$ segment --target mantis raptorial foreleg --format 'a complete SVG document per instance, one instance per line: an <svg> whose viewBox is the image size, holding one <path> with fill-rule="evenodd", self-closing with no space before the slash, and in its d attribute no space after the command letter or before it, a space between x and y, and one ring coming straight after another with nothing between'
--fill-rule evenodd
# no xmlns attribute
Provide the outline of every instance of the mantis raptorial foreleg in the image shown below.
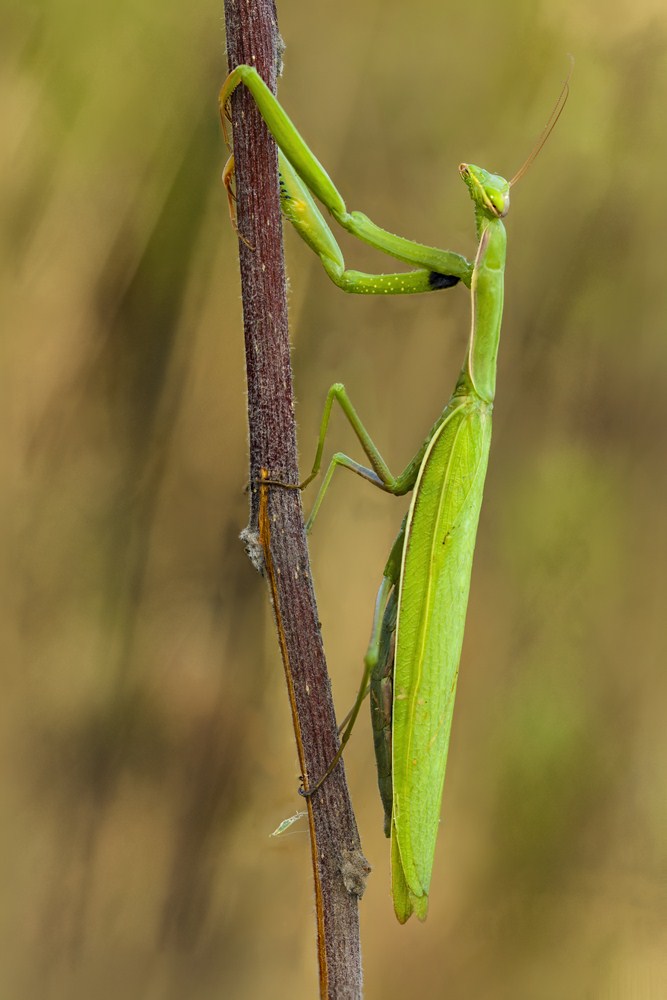
<svg viewBox="0 0 667 1000"><path fill-rule="evenodd" d="M372 274L346 268L342 252L330 228L318 208L314 200L285 155L279 150L280 193L282 213L293 225L303 240L318 254L325 270L333 282L344 291L360 294L410 294L448 288L458 283L459 277L424 268L407 272ZM359 230L353 234L387 253L385 237L387 233L366 219L363 236ZM398 237L392 238L413 248L417 245ZM377 237L374 243L368 237L372 232ZM428 248L422 247L425 256ZM443 265L439 256L438 264ZM379 246L380 239L384 245Z"/></svg>
<svg viewBox="0 0 667 1000"><path fill-rule="evenodd" d="M224 131L227 105L234 90L241 82L250 90L264 119L280 150L281 200L283 212L305 241L320 257L327 273L343 290L364 294L405 294L446 288L460 281L469 288L472 274L472 263L459 254L425 245L397 236L378 226L363 213L357 211L349 212L342 197L324 168L309 148L279 103L253 67L240 64L228 75L220 94L220 105ZM346 269L341 250L311 196L315 195L344 229L367 244L419 270L402 274L372 275ZM226 168L225 175L228 184L232 172Z"/></svg>

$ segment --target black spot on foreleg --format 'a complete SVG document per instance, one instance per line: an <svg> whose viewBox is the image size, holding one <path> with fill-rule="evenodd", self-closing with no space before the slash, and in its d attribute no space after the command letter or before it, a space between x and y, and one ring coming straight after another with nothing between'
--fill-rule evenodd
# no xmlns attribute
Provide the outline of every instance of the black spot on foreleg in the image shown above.
<svg viewBox="0 0 667 1000"><path fill-rule="evenodd" d="M429 275L429 285L432 290L438 290L452 287L458 283L460 279L454 276L442 274L438 272L432 271Z"/></svg>

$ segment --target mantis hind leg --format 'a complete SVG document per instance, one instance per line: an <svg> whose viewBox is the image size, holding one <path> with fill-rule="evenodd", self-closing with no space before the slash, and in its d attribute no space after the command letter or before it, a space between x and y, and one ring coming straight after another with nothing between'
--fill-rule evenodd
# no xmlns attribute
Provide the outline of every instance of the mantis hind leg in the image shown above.
<svg viewBox="0 0 667 1000"><path fill-rule="evenodd" d="M385 834L390 835L392 801L391 768L391 675L393 668L393 641L396 625L398 584L405 533L405 520L390 552L376 599L370 641L364 660L364 669L355 702L341 725L341 737L340 746L325 772L312 787L302 789L300 793L306 797L311 797L331 774L341 758L357 719L361 706L367 695L371 692L371 715L374 735L379 787L385 811ZM385 712L387 685L387 680L389 688L389 719ZM378 695L381 691L382 705L378 704Z"/></svg>

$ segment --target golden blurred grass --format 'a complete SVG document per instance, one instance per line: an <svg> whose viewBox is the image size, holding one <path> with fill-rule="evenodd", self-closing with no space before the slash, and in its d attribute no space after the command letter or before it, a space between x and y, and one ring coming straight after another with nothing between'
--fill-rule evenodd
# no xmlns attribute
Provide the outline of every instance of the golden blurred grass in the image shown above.
<svg viewBox="0 0 667 1000"><path fill-rule="evenodd" d="M6 487L3 633L1 994L33 998L314 996L310 872L305 833L270 842L268 833L296 808L296 769L281 671L263 591L235 537L244 523L245 440L242 341L235 248L219 178L224 157L215 104L225 58L219 6L9 3L2 43L2 335L6 409L0 451ZM473 236L468 199L455 173L461 158L512 174L547 116L572 50L577 60L570 102L546 150L513 195L504 329L492 458L478 545L430 917L425 926L396 927L388 897L388 864L367 731L352 741L347 766L366 853L375 867L362 908L367 997L550 998L659 998L665 978L665 624L665 264L665 13L657 2L494 6L340 2L334 9L283 3L278 14L288 49L280 96L352 204L404 235L471 253ZM294 239L288 240L301 446L307 465L326 387L342 378L393 467L406 462L452 387L463 346L469 306L462 292L410 301L360 301L338 294ZM339 707L349 704L369 626L374 589L402 507L340 477L312 542L321 614ZM378 267L370 252L345 243L358 266Z"/></svg>

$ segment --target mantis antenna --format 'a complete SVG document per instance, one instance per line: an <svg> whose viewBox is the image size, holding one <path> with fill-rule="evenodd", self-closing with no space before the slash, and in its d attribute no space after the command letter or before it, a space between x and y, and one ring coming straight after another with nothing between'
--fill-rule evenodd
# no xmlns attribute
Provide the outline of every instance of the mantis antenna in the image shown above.
<svg viewBox="0 0 667 1000"><path fill-rule="evenodd" d="M510 188L516 184L524 175L532 164L542 149L552 132L566 104L569 94L569 83L574 67L574 57L569 55L570 67L560 93L547 122L539 136L533 148L522 165L509 182Z"/></svg>

